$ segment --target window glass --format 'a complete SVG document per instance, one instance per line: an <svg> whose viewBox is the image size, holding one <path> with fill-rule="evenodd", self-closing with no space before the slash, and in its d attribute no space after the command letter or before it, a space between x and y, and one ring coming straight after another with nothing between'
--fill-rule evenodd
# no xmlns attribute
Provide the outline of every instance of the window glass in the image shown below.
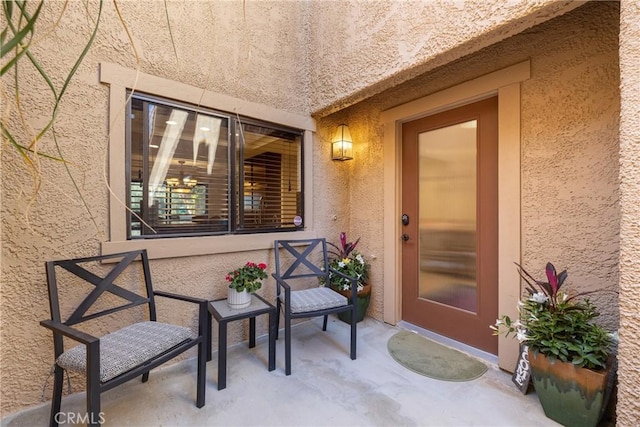
<svg viewBox="0 0 640 427"><path fill-rule="evenodd" d="M239 123L241 146L238 157L243 159L240 170L242 186L243 202L239 211L238 223L241 230L249 230L293 226L294 217L301 214L301 189L299 148L301 144L301 134L243 122Z"/></svg>
<svg viewBox="0 0 640 427"><path fill-rule="evenodd" d="M216 111L205 110L135 93L131 98L128 124L129 172L128 205L130 209L128 235L130 239L178 236L184 236L295 230L294 217L302 214L302 186L301 159L302 131L282 128Z"/></svg>

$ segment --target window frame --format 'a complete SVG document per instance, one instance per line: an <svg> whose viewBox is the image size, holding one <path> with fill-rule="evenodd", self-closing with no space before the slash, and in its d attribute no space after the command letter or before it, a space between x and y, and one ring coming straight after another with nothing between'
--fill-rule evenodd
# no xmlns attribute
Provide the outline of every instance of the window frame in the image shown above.
<svg viewBox="0 0 640 427"><path fill-rule="evenodd" d="M148 239L160 239L182 237L199 237L209 235L248 234L301 231L299 227L281 222L277 225L252 227L245 223L245 207L243 202L246 196L241 184L243 178L246 173L245 166L250 159L244 158L248 147L244 137L247 130L242 132L241 127L249 126L268 130L270 132L283 132L300 140L296 145L301 169L296 174L300 173L300 187L296 186L304 201L304 170L302 166L304 159L304 134L302 130L239 115L194 105L141 92L128 91L127 118L125 125L127 162L126 178L127 182L133 182L131 171L134 155L133 130L134 99L140 102L143 106L153 105L163 108L177 109L188 112L218 118L225 121L227 130L224 138L227 142L227 193L228 223L227 230L206 229L181 232L178 227L174 228L169 225L165 228L172 230L163 233L157 228L157 234L147 234L133 235L131 221L133 215L127 215L127 240ZM143 158L143 171L150 167L149 158L150 154L147 150L146 145L142 144L143 148L141 152L135 152ZM133 185L127 186L126 197L127 205L133 210L131 196ZM147 126L143 125L141 131L143 140L149 139ZM143 187L143 203L147 203L148 192ZM147 228L144 223L151 218L144 218L140 226L141 230ZM280 214L293 218L291 211L285 211ZM301 211L295 215L305 216L303 205ZM177 199L171 198L168 203L170 207ZM287 197L287 193L279 193L282 200ZM147 111L140 113L146 118ZM169 187L168 194L172 193Z"/></svg>
<svg viewBox="0 0 640 427"><path fill-rule="evenodd" d="M309 116L301 115L199 88L183 83L143 73L111 63L100 63L100 82L109 87L108 171L109 189L109 212L108 236L101 244L102 253L106 254L137 249L147 249L151 258L166 258L234 252L273 248L273 240L287 238L315 238L312 204L313 198L313 160L312 143L316 129L315 120ZM301 231L267 232L210 236L176 237L168 239L145 239L127 240L126 128L127 94L128 89L155 96L219 111L227 111L257 120L303 130L302 163L303 176L302 189L304 193L304 227Z"/></svg>

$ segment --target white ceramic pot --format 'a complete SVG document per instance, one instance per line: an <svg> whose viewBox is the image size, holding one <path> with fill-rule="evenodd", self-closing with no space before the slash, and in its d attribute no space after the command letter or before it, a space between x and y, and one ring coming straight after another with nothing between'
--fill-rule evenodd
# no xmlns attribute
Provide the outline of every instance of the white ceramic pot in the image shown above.
<svg viewBox="0 0 640 427"><path fill-rule="evenodd" d="M236 289L230 288L228 290L228 296L227 303L231 309L239 309L248 307L251 303L251 295L246 289L239 293Z"/></svg>

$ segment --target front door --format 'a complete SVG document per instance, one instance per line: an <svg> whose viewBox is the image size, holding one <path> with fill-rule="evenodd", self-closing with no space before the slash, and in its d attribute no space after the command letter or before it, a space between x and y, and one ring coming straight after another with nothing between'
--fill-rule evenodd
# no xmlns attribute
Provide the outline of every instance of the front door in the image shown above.
<svg viewBox="0 0 640 427"><path fill-rule="evenodd" d="M495 322L498 309L497 258L498 254L497 143L497 96L406 123L402 127L402 320L497 355L497 339L488 327Z"/></svg>

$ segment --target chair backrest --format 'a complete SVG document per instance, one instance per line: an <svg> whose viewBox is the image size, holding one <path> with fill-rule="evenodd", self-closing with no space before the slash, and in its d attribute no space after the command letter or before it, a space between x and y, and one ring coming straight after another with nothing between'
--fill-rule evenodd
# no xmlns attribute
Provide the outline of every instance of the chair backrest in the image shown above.
<svg viewBox="0 0 640 427"><path fill-rule="evenodd" d="M328 277L328 256L326 239L322 238L315 239L281 240L276 240L274 244L275 252L276 275L284 280L305 278L312 277Z"/></svg>
<svg viewBox="0 0 640 427"><path fill-rule="evenodd" d="M156 320L155 303L146 249L114 254L64 260L51 261L45 262L51 315L52 320L69 326L144 304L148 305L150 320ZM83 289L82 285L89 285L87 293L70 315L63 319L60 306L61 290L60 285L62 280L74 287L74 297ZM140 267L144 278L144 290L139 294L115 283L116 279L127 277L128 283L134 279L138 284L140 277ZM105 293L112 294L118 298L108 298L108 303L104 303L106 298L99 299ZM136 259L142 260L141 265L132 265Z"/></svg>

